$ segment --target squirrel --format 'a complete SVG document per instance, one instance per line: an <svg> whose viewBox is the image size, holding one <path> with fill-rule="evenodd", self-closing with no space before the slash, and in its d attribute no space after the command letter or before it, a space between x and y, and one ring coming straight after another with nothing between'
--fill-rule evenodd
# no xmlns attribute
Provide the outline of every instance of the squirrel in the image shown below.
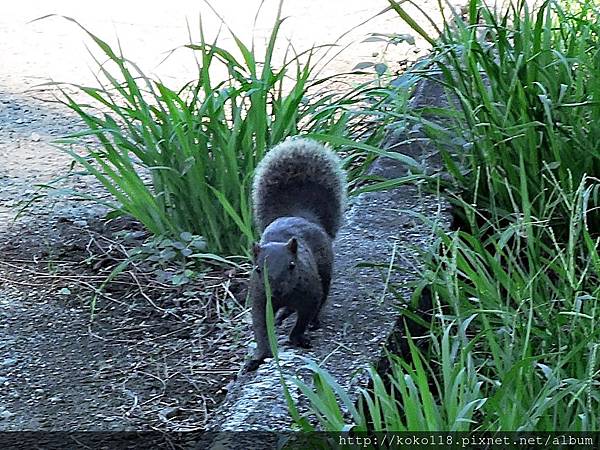
<svg viewBox="0 0 600 450"><path fill-rule="evenodd" d="M253 212L256 226L261 235L260 243L254 243L252 249L254 268L249 284L249 292L252 303L253 329L257 345L253 358L245 365L244 372L256 370L265 358L271 357L266 324L266 297L263 273L266 265L274 314L281 310L276 320L277 325L294 312L298 313L296 322L288 338L292 345L310 349L310 340L305 334L306 328L316 329L320 326L318 315L329 293L333 262L333 241L341 225L346 203L347 182L339 157L330 150L315 141L303 138L287 140L271 149L256 168L252 189Z"/></svg>

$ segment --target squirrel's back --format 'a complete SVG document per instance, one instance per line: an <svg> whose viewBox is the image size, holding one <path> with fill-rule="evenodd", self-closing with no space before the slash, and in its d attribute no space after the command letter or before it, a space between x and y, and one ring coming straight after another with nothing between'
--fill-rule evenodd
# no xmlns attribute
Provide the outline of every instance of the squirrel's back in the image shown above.
<svg viewBox="0 0 600 450"><path fill-rule="evenodd" d="M322 145L309 139L292 139L279 144L268 152L257 168L254 179L252 195L255 221L260 233L273 221L281 217L302 217L321 226L331 238L335 236L341 224L346 200L346 181L339 157Z"/></svg>

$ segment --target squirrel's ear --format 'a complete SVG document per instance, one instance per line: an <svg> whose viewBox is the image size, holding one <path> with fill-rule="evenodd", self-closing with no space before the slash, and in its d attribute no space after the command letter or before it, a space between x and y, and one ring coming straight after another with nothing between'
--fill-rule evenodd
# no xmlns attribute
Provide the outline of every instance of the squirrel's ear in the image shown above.
<svg viewBox="0 0 600 450"><path fill-rule="evenodd" d="M258 242L254 242L252 246L252 251L254 259L256 260L261 249L260 245Z"/></svg>
<svg viewBox="0 0 600 450"><path fill-rule="evenodd" d="M295 254L297 253L298 243L297 239L294 237L287 242L287 247L291 253Z"/></svg>

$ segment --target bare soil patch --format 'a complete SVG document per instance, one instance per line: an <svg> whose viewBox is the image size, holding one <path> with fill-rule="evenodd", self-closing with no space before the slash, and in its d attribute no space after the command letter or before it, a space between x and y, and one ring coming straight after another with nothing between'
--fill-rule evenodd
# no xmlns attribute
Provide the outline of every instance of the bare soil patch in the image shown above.
<svg viewBox="0 0 600 450"><path fill-rule="evenodd" d="M100 291L100 286L114 268L125 259L124 252L135 244L134 239L124 242L115 236L125 230L142 240L145 234L136 223L124 220L107 223L99 219L87 219L88 225L74 224L80 220L51 217L42 222L30 221L26 227L16 226L3 235L0 242L0 321L3 336L0 355L1 386L0 427L5 430L42 429L52 430L81 429L93 430L130 429L188 430L201 429L209 412L222 399L227 383L238 370L246 352L249 329L244 320L244 272L221 269L206 270L198 280L179 288L157 280L157 272L147 264L133 264ZM93 321L89 306L98 292Z"/></svg>

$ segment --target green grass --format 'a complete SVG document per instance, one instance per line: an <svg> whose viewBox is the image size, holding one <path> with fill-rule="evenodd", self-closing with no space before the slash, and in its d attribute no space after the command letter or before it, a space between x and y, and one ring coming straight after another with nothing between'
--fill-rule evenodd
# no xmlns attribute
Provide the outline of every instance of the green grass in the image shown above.
<svg viewBox="0 0 600 450"><path fill-rule="evenodd" d="M477 378L482 382L481 394L486 400L474 425L483 430L549 430L598 431L600 404L598 352L600 348L600 331L598 327L600 308L600 264L599 243L582 224L588 208L589 191L598 187L598 180L584 179L573 194L567 194L558 187L554 189L561 207L571 211L565 229L557 230L543 222L527 223L523 216L502 229L492 232L471 222L471 232L444 233L429 263L428 281L441 304L449 306L444 312L445 319L461 321L473 316L470 326ZM441 324L433 329L433 335L447 329ZM441 352L434 347L429 350L437 357ZM564 243L556 239L558 235L566 236Z"/></svg>
<svg viewBox="0 0 600 450"><path fill-rule="evenodd" d="M435 46L425 76L437 72L453 104L454 109L416 111L407 120L420 120L440 150L450 180L440 178L460 220L458 231L436 230L438 238L428 253L425 272L416 290L426 287L432 291L434 313L429 333L402 358L391 356L391 373L382 375L369 371L374 388L362 391L357 407L323 369L311 363L315 381L314 388L296 380L311 402L312 412L322 429L365 431L600 431L600 241L598 216L600 184L598 101L600 93L598 8L594 2L546 2L537 11L529 11L522 1L503 11L493 11L480 1L470 1L466 20L449 18L440 40L431 38L418 24L423 18L410 17L399 3L388 1L401 17ZM433 114L444 119L443 127L428 119ZM410 305L404 306L407 317L414 313Z"/></svg>
<svg viewBox="0 0 600 450"><path fill-rule="evenodd" d="M74 86L89 102L62 89L65 104L79 115L85 124L85 130L62 140L63 148L83 168L83 172L94 176L110 194L110 198L79 192L75 194L106 204L113 210L112 215L130 215L140 221L155 235L176 238L184 232L203 237L207 252L223 256L245 254L255 237L252 225L249 191L255 167L268 149L289 136L304 134L326 141L343 151L353 179L360 177L370 161L382 134L365 128L367 122L383 115L379 112L396 108L386 96L390 93L367 84L355 85L348 93L330 93L317 98L311 96L326 80L313 77L314 60L319 50L314 48L297 55L290 45L279 68L274 68L273 57L282 21L281 2L265 52L259 56L253 45L246 45L229 29L236 45L236 53L207 40L200 23L200 43L186 45L195 54L198 65L198 78L177 91L146 75L135 63L72 19L92 40L103 57L96 60L99 71L98 87ZM214 69L224 69L227 75L222 79L214 79ZM362 147L355 150L351 136L361 141ZM84 144L90 136L98 140L99 145Z"/></svg>
<svg viewBox="0 0 600 450"><path fill-rule="evenodd" d="M442 82L458 106L458 113L449 115L458 125L451 133L466 145L456 153L451 147L442 150L446 170L454 177L449 187L458 186L457 194L466 201L483 206L497 219L519 212L534 220L548 214L544 219L564 225L569 212L559 207L554 208L546 192L558 182L563 189L576 189L584 175L595 176L600 175L600 127L595 126L600 118L600 79L597 75L600 65L600 25L595 19L600 11L593 1L583 0L579 2L548 1L535 11L529 11L525 2L518 1L503 12L495 13L478 1L470 1L467 21L455 20L436 45L429 69L441 72ZM590 217L594 226L600 226L598 213ZM552 177L543 177L546 168L552 169ZM598 192L593 192L594 204L599 205ZM389 1L399 12L403 9L396 2Z"/></svg>

